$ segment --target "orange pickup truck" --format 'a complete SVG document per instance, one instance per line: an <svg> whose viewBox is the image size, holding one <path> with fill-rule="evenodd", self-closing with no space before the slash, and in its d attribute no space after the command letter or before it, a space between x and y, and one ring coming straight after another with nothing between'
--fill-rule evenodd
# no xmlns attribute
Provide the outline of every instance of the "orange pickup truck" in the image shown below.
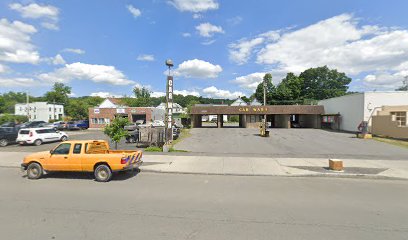
<svg viewBox="0 0 408 240"><path fill-rule="evenodd" d="M87 141L68 141L61 143L51 151L40 152L29 155L25 157L21 166L22 170L27 172L27 177L30 179L37 179L47 172L60 171L83 172L93 172L96 180L102 182L108 182L112 177L112 172L124 171L128 170L137 169L142 163L142 151L116 150L110 150L109 145L106 141L98 140L89 140Z"/></svg>

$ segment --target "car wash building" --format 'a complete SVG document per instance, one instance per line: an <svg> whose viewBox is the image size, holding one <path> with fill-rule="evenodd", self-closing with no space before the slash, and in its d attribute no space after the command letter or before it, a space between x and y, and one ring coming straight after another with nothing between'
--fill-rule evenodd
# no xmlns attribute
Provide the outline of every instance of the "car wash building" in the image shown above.
<svg viewBox="0 0 408 240"><path fill-rule="evenodd" d="M308 105L270 105L264 106L254 105L232 106L202 105L196 105L191 108L192 127L196 128L203 127L202 120L202 116L211 115L217 115L217 127L222 128L224 124L224 115L234 115L239 117L239 122L238 127L245 128L258 128L264 117L266 114L266 120L271 128L289 128L293 127L312 128L321 128L321 115L324 114L324 106Z"/></svg>

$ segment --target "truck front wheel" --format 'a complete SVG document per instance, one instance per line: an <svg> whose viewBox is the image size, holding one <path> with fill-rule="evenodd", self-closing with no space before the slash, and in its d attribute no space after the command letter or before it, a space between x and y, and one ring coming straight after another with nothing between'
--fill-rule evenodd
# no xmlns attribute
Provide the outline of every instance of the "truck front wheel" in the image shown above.
<svg viewBox="0 0 408 240"><path fill-rule="evenodd" d="M107 182L111 179L112 175L112 172L108 165L102 164L97 166L94 171L94 174L96 181L101 182Z"/></svg>
<svg viewBox="0 0 408 240"><path fill-rule="evenodd" d="M27 168L27 177L30 179L39 179L43 174L43 169L41 165L37 163L33 162L35 163L30 163Z"/></svg>

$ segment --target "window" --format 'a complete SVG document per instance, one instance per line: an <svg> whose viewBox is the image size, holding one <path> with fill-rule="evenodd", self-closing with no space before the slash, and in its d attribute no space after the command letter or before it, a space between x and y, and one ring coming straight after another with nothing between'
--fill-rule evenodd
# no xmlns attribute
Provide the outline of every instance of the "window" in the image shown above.
<svg viewBox="0 0 408 240"><path fill-rule="evenodd" d="M42 134L47 133L47 130L45 129L39 129L41 130L36 130L34 131L38 134Z"/></svg>
<svg viewBox="0 0 408 240"><path fill-rule="evenodd" d="M105 124L105 119L103 118L99 118L98 120L98 124Z"/></svg>
<svg viewBox="0 0 408 240"><path fill-rule="evenodd" d="M82 144L75 144L74 146L73 153L76 154L80 154L81 152Z"/></svg>
<svg viewBox="0 0 408 240"><path fill-rule="evenodd" d="M71 145L70 143L63 143L58 146L58 147L54 149L53 154L60 155L65 155L69 154L69 152Z"/></svg>
<svg viewBox="0 0 408 240"><path fill-rule="evenodd" d="M397 122L399 127L403 126L407 126L406 117L407 119L407 112L391 112L392 120Z"/></svg>
<svg viewBox="0 0 408 240"><path fill-rule="evenodd" d="M49 112L51 112L51 107L49 107Z"/></svg>
<svg viewBox="0 0 408 240"><path fill-rule="evenodd" d="M49 115L49 119L51 120L52 119L52 115Z"/></svg>

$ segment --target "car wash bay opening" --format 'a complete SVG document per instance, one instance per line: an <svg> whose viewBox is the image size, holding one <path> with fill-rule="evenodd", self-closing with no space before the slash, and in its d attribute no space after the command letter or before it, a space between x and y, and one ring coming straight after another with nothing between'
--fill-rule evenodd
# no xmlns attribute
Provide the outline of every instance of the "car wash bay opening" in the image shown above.
<svg viewBox="0 0 408 240"><path fill-rule="evenodd" d="M192 127L198 128L203 126L203 116L218 116L213 119L216 119L218 128L222 128L224 123L224 116L239 116L239 122L238 126L242 128L258 128L264 117L266 114L266 119L269 124L269 127L276 128L289 128L293 127L310 128L321 128L321 114L324 114L324 106L308 105L278 105L256 106L225 106L208 105L204 106L200 106L192 106L191 111Z"/></svg>

